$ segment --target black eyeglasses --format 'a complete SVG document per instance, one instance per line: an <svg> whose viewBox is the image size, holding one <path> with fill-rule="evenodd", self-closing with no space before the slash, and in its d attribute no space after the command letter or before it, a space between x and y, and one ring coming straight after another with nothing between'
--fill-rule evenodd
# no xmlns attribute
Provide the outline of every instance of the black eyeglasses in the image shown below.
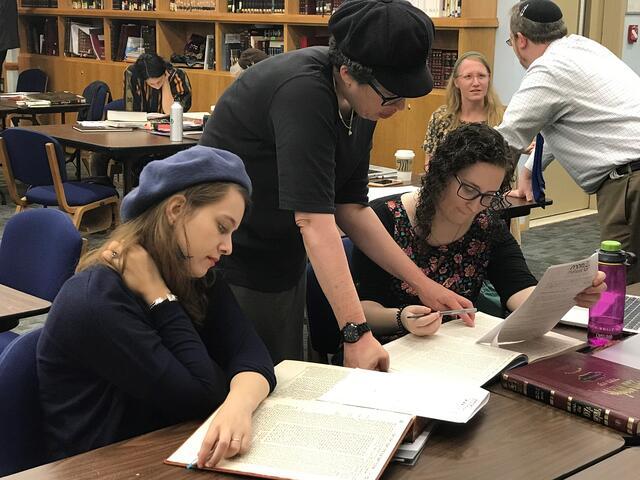
<svg viewBox="0 0 640 480"><path fill-rule="evenodd" d="M459 184L457 195L461 198L469 201L474 200L480 197L480 204L485 207L492 210L500 210L508 207L512 204L507 199L505 193L500 191L492 192L482 192L475 187L462 181L457 175L453 175Z"/></svg>
<svg viewBox="0 0 640 480"><path fill-rule="evenodd" d="M506 44L510 47L512 46L512 42L511 38L509 38L506 40Z"/></svg>
<svg viewBox="0 0 640 480"><path fill-rule="evenodd" d="M367 83L376 93L380 97L382 101L381 106L391 105L399 102L405 98L397 95L386 96L382 93L376 84L376 83L373 79Z"/></svg>

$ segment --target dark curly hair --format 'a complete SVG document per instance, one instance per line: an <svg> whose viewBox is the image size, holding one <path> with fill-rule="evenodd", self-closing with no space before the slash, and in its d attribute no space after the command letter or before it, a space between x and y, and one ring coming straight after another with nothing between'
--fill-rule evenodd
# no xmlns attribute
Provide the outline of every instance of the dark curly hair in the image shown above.
<svg viewBox="0 0 640 480"><path fill-rule="evenodd" d="M477 123L463 124L463 125L447 134L442 142L436 149L429 163L427 173L423 176L416 209L416 233L419 239L426 241L418 243L425 245L430 233L437 206L448 184L460 170L480 162L488 163L505 169L505 175L499 191L505 193L509 190L513 176L514 168L513 158L510 150L500 133L485 124Z"/></svg>
<svg viewBox="0 0 640 480"><path fill-rule="evenodd" d="M333 36L331 36L329 42L329 59L333 67L339 70L342 65L346 65L349 75L352 77L360 84L366 84L374 80L374 76L371 68L365 66L349 58L339 49Z"/></svg>
<svg viewBox="0 0 640 480"><path fill-rule="evenodd" d="M162 57L154 53L147 53L140 55L134 65L137 76L143 80L147 80L149 78L155 78L163 76L170 65L169 63L165 61Z"/></svg>

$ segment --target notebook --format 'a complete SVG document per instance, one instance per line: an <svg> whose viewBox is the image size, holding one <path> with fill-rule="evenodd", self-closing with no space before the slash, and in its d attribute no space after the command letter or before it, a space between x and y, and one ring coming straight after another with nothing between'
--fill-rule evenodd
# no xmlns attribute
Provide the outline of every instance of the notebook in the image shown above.
<svg viewBox="0 0 640 480"><path fill-rule="evenodd" d="M623 331L629 333L640 333L640 296L626 295L625 298L624 324ZM588 309L586 308L576 306L570 309L561 320L560 322L564 324L585 328L587 328L589 316Z"/></svg>

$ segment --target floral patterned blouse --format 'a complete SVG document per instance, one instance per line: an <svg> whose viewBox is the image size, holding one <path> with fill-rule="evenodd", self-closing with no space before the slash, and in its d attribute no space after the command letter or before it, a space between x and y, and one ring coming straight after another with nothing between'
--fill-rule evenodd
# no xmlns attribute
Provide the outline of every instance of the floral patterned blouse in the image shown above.
<svg viewBox="0 0 640 480"><path fill-rule="evenodd" d="M406 254L428 277L473 302L477 301L483 281L488 278L497 290L503 305L515 293L537 283L527 266L522 251L502 220L492 214L484 213L477 215L468 231L459 239L447 245L420 249L418 239L399 195L376 199L371 205L386 229ZM412 287L405 282L392 276L354 247L351 267L361 300L377 301L387 308L421 303Z"/></svg>
<svg viewBox="0 0 640 480"><path fill-rule="evenodd" d="M451 131L454 118L453 115L447 114L446 105L443 105L434 111L427 126L425 137L422 147L425 152L431 155L443 140L447 133ZM462 121L459 123L464 124L469 122ZM488 122L481 122L486 124Z"/></svg>

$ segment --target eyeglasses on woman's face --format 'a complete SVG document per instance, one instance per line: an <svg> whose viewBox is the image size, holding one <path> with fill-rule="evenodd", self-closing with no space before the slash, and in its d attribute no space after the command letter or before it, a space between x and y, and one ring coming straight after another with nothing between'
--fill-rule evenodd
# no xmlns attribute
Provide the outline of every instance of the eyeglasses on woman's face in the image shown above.
<svg viewBox="0 0 640 480"><path fill-rule="evenodd" d="M507 199L505 193L498 191L482 192L474 186L464 182L456 175L453 176L459 184L457 191L457 195L461 198L468 201L472 201L480 197L480 204L485 207L492 210L498 210L507 207L511 205Z"/></svg>
<svg viewBox="0 0 640 480"><path fill-rule="evenodd" d="M403 100L405 98L400 96L392 94L390 95L386 95L381 91L383 87L374 80L372 80L367 83L381 99L381 106L393 105Z"/></svg>

